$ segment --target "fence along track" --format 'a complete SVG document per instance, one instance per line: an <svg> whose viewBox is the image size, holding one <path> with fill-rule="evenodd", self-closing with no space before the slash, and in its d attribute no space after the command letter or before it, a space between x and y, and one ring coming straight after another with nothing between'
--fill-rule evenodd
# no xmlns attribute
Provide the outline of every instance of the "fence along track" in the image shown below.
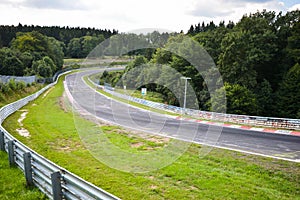
<svg viewBox="0 0 300 200"><path fill-rule="evenodd" d="M112 95L123 99L157 109L164 110L170 112L176 113L180 115L183 113L188 116L201 119L218 121L223 122L228 122L232 123L241 124L260 127L260 126L272 128L277 129L281 129L300 130L300 119L279 118L271 117L252 116L244 115L230 114L222 113L218 113L205 111L190 109L186 108L186 109L179 107L164 104L151 101L130 96L125 94L119 93L114 91L114 88L105 86L99 85L95 83L89 78L89 82L91 82L95 87L99 88Z"/></svg>
<svg viewBox="0 0 300 200"><path fill-rule="evenodd" d="M19 141L3 128L1 124L8 116L35 99L48 89L56 84L58 79L58 77L55 82L48 85L36 93L3 107L0 110L0 150L8 152L10 165L17 165L24 173L26 180L26 184L29 186L36 186L51 199L55 200L66 199L102 199L115 200L119 198L84 180L40 155ZM60 75L60 76L66 73L66 72Z"/></svg>

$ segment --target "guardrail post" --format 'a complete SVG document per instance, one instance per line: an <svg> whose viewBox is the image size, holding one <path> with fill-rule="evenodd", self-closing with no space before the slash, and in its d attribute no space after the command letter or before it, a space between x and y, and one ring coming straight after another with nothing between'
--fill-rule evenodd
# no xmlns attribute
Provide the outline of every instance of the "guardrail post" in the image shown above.
<svg viewBox="0 0 300 200"><path fill-rule="evenodd" d="M14 166L15 165L14 156L14 142L15 141L12 140L8 141L8 150L9 162L10 166Z"/></svg>
<svg viewBox="0 0 300 200"><path fill-rule="evenodd" d="M62 200L62 194L61 179L61 175L59 171L57 172L55 172L51 174L52 189L53 195L53 200Z"/></svg>
<svg viewBox="0 0 300 200"><path fill-rule="evenodd" d="M26 181L26 185L29 186L33 186L34 184L33 185L32 170L31 160L31 156L30 152L27 152L23 154L24 164L24 169Z"/></svg>
<svg viewBox="0 0 300 200"><path fill-rule="evenodd" d="M5 146L4 133L1 129L0 132L0 149L1 151L5 151Z"/></svg>

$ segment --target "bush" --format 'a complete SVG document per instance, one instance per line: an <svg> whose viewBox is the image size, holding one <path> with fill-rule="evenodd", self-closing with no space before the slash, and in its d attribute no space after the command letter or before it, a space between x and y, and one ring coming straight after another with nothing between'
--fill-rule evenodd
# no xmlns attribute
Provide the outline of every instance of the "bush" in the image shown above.
<svg viewBox="0 0 300 200"><path fill-rule="evenodd" d="M5 95L4 97L3 93L0 93L0 102L4 102L5 100Z"/></svg>
<svg viewBox="0 0 300 200"><path fill-rule="evenodd" d="M35 86L36 84L35 82L31 84L27 83L27 84L23 82L19 82L17 81L16 83L16 81L12 79L7 83L5 84L0 82L0 92L3 94L12 94L10 93L23 90L27 87Z"/></svg>
<svg viewBox="0 0 300 200"><path fill-rule="evenodd" d="M14 79L10 79L10 81L8 83L9 89L10 87L12 91L16 91L17 89L17 85Z"/></svg>
<svg viewBox="0 0 300 200"><path fill-rule="evenodd" d="M1 89L2 93L7 94L11 94L12 90L8 85L9 84L3 84L3 85Z"/></svg>
<svg viewBox="0 0 300 200"><path fill-rule="evenodd" d="M27 85L23 82L16 82L17 91L18 90L24 90L24 89L26 86Z"/></svg>

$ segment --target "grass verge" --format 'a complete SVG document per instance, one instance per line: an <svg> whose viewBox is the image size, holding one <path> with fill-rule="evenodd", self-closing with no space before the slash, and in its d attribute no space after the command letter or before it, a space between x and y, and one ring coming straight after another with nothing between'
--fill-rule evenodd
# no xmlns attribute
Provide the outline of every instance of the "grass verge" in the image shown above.
<svg viewBox="0 0 300 200"><path fill-rule="evenodd" d="M8 159L8 155L4 152L0 152L0 172L1 176L0 181L0 199L3 200L7 200L16 199L20 200L39 199L47 199L45 195L40 192L37 188L27 188L25 184L25 178L22 172L22 171L15 167L10 167L9 164Z"/></svg>
<svg viewBox="0 0 300 200"><path fill-rule="evenodd" d="M85 147L77 132L74 119L88 132L100 129L107 138L121 149L133 152L140 152L157 151L170 141L156 142L139 134L135 134L116 126L101 125L97 126L92 122L72 114L62 97L63 89L61 79L56 87L49 92L47 96L39 98L22 109L28 110L27 118L23 122L24 126L32 135L28 138L18 135L15 130L19 125L17 120L22 112L18 112L11 116L4 122L4 126L20 140L41 154L63 167L123 199L249 199L300 199L300 164L244 154L236 152L218 149L214 149L205 157L199 159L199 152L203 147L192 144L185 153L172 164L156 171L140 174L122 172L108 167L95 159ZM99 139L97 135L94 139Z"/></svg>
<svg viewBox="0 0 300 200"><path fill-rule="evenodd" d="M10 167L9 165L8 158L8 154L4 152L0 151L0 199L3 200L10 200L14 199L21 200L44 199L47 199L45 195L40 192L37 188L30 188L26 187L26 183L25 178L22 171L16 167Z"/></svg>

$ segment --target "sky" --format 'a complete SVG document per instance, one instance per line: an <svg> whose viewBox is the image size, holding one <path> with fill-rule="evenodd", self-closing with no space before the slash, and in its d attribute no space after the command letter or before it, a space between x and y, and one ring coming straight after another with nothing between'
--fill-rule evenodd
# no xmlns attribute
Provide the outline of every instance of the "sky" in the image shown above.
<svg viewBox="0 0 300 200"><path fill-rule="evenodd" d="M127 32L138 29L150 28L151 29L161 29L178 32L182 30L186 32L192 24L197 24L203 21L207 23L212 20L217 24L223 20L227 23L230 20L236 22L245 14L253 13L264 9L278 12L281 11L284 13L291 10L300 9L300 0L203 0L122 0L27 0L0 0L0 25L17 25L20 23L24 25L57 26L82 27L93 27L103 29L115 29L121 32Z"/></svg>

